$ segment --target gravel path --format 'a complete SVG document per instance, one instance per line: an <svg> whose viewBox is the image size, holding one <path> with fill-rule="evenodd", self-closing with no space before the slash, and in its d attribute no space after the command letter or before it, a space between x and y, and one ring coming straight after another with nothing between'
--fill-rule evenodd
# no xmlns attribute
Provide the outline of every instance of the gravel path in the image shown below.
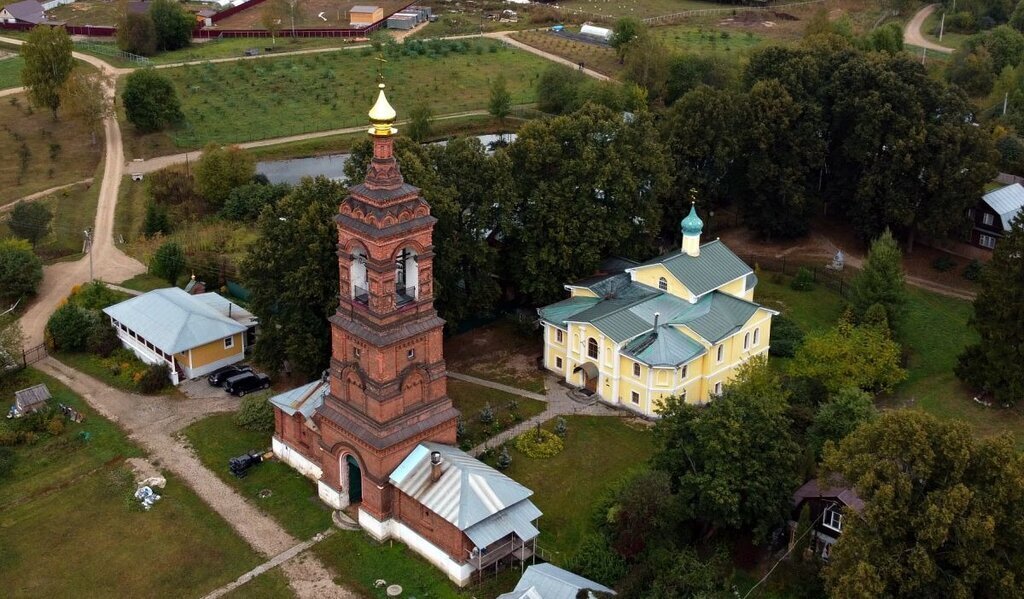
<svg viewBox="0 0 1024 599"><path fill-rule="evenodd" d="M954 49L937 44L925 38L921 31L921 29L925 21L937 8L939 4L932 4L926 6L919 10L907 24L904 30L904 43L910 45L929 49L935 51L949 54L954 52Z"/></svg>
<svg viewBox="0 0 1024 599"><path fill-rule="evenodd" d="M336 585L330 572L315 557L306 555L300 560L291 559L300 552L286 553L301 543L246 500L202 464L191 449L174 435L183 427L210 414L236 410L239 400L233 397L200 400L138 395L117 390L52 358L47 358L35 365L38 369L56 378L81 395L91 406L126 430L130 438L149 452L149 459L180 477L256 551L271 560L285 553L287 559L280 559L282 569L298 597L350 599L358 595Z"/></svg>

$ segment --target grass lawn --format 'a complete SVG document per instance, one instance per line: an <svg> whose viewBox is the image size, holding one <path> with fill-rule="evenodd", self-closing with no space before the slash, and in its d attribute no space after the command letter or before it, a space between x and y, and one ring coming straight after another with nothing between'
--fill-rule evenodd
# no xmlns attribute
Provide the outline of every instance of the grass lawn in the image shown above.
<svg viewBox="0 0 1024 599"><path fill-rule="evenodd" d="M472 447L505 430L544 411L546 405L542 402L521 397L487 387L448 378L448 394L457 409L461 412L466 433L460 440L461 445ZM482 423L478 417L487 404L491 406L495 417L494 423L489 426ZM512 401L516 402L518 419L514 417L509 407Z"/></svg>
<svg viewBox="0 0 1024 599"><path fill-rule="evenodd" d="M804 332L821 331L829 328L838 320L845 306L845 300L838 294L818 284L813 291L806 292L793 290L789 285L791 278L775 273L764 272L755 290L755 301L777 310L797 323Z"/></svg>
<svg viewBox="0 0 1024 599"><path fill-rule="evenodd" d="M934 43L951 48L958 49L974 34L969 34L952 32L947 28L943 33L942 39L940 41L938 35L943 12L943 8L940 6L926 19L921 28L921 32L925 38Z"/></svg>
<svg viewBox="0 0 1024 599"><path fill-rule="evenodd" d="M767 40L753 31L740 31L699 27L695 27L691 24L684 24L653 28L652 33L658 37L670 48L698 54L712 54L718 52L732 53L743 52L759 47L765 44Z"/></svg>
<svg viewBox="0 0 1024 599"><path fill-rule="evenodd" d="M30 108L25 93L0 98L0 147L4 148L4 160L0 160L0 205L42 190L85 179L93 175L103 153L103 138L99 136L95 145L91 145L91 135L81 122L63 117L55 121L49 111Z"/></svg>
<svg viewBox="0 0 1024 599"><path fill-rule="evenodd" d="M545 549L545 556L560 566L575 552L585 535L594 531L592 520L594 507L608 487L632 469L643 465L655 450L654 436L644 424L634 424L615 417L572 416L566 418L568 429L563 452L551 459L531 459L520 453L509 443L512 465L504 473L534 491L532 500L543 513L540 522L541 535L538 544ZM551 429L554 423L548 422L545 428Z"/></svg>
<svg viewBox="0 0 1024 599"><path fill-rule="evenodd" d="M618 76L623 67L619 63L615 50L609 47L579 41L558 35L549 31L526 31L513 34L513 39L527 44L540 50L562 57L576 64L583 62L586 67L612 77Z"/></svg>
<svg viewBox="0 0 1024 599"><path fill-rule="evenodd" d="M169 287L169 283L165 280L147 273L143 273L129 279L116 284L122 287L139 291L146 292L157 289L161 289Z"/></svg>
<svg viewBox="0 0 1024 599"><path fill-rule="evenodd" d="M536 393L545 393L544 378L536 363L536 358L543 354L541 331L525 333L519 331L510 320L502 320L452 337L446 340L444 348L445 357L450 370L505 384Z"/></svg>
<svg viewBox="0 0 1024 599"><path fill-rule="evenodd" d="M279 568L275 568L262 574L223 596L226 599L285 599L295 597L294 593L288 584L288 579Z"/></svg>
<svg viewBox="0 0 1024 599"><path fill-rule="evenodd" d="M284 463L272 460L253 469L245 478L239 479L230 474L227 467L229 458L254 450L262 451L270 449L271 435L267 433L255 433L234 425L232 412L210 416L191 425L182 431L203 464L262 510L272 516L291 534L304 540L332 526L330 508L321 503L318 497L315 484ZM270 497L260 498L259 492L265 489L272 491Z"/></svg>
<svg viewBox="0 0 1024 599"><path fill-rule="evenodd" d="M93 226L98 199L99 183L77 185L59 191L34 201L46 205L53 217L48 226L48 234L38 242L34 250L45 261L80 257L83 243L83 230ZM0 215L0 237L6 236L9 232L6 221L11 213Z"/></svg>
<svg viewBox="0 0 1024 599"><path fill-rule="evenodd" d="M0 59L0 89L7 89L22 86L20 74L25 61L19 55L15 55L10 57Z"/></svg>
<svg viewBox="0 0 1024 599"><path fill-rule="evenodd" d="M40 372L29 369L0 381L4 412L14 390L43 381L58 401L73 406L87 416L82 424L72 424L59 436L44 435L34 444L14 447L15 466L0 485L0 567L5 597L116 596L200 596L232 580L262 561L239 537L186 486L170 475L162 499L151 511L143 512L131 497L134 490L130 475L121 465L122 458L142 455L114 424L100 416L65 386ZM90 433L89 441L80 440L82 430ZM13 425L0 420L0 428Z"/></svg>
<svg viewBox="0 0 1024 599"><path fill-rule="evenodd" d="M168 135L178 148L196 148L212 141L223 143L241 142L366 124L366 112L374 101L376 90L373 84L378 63L371 49L170 68L161 72L172 80L181 99L186 124ZM531 54L507 48L495 40L464 40L456 42L430 42L421 55L403 46L410 55L389 59L384 74L390 83L389 100L405 116L417 102L426 101L436 115L486 108L491 80L500 72L505 77L515 105L534 101L534 84L547 62ZM126 137L135 147L132 156L149 155L168 148L166 143L147 139L168 134L138 135L126 126ZM463 51L439 50L441 43L446 49L457 45Z"/></svg>

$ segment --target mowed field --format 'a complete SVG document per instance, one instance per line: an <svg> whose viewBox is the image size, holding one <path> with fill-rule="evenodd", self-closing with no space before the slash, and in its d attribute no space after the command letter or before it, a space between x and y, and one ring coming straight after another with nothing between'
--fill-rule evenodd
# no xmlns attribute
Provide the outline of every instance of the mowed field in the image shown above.
<svg viewBox="0 0 1024 599"><path fill-rule="evenodd" d="M0 90L22 86L20 76L21 70L24 64L24 60L18 54L6 54L0 51Z"/></svg>
<svg viewBox="0 0 1024 599"><path fill-rule="evenodd" d="M378 62L368 49L225 63L184 66L160 71L171 79L181 99L186 122L181 128L162 134L137 136L128 124L124 130L131 155L148 157L177 148L198 148L210 142L235 143L367 124L367 112L375 100ZM389 58L384 68L389 100L403 119L416 103L426 103L436 116L487 108L491 83L499 73L505 77L514 105L534 102L536 81L548 62L529 53L509 48L494 40L427 41L413 45L403 45L399 56ZM160 137L173 141L167 145Z"/></svg>
<svg viewBox="0 0 1024 599"><path fill-rule="evenodd" d="M357 5L369 5L381 7L385 17L410 4L410 0L386 0L371 2L356 0L305 0L299 4L294 24L296 28L350 28L349 9ZM271 9L271 3L266 2L230 16L218 22L212 29L265 29L264 20L264 11ZM280 23L283 30L292 27L291 18L286 18Z"/></svg>
<svg viewBox="0 0 1024 599"><path fill-rule="evenodd" d="M119 2L115 0L77 0L76 2L56 7L46 12L53 20L65 22L72 25L99 25L112 26L117 24L121 10ZM209 7L209 5L197 2L182 2L183 7L188 11L197 11Z"/></svg>

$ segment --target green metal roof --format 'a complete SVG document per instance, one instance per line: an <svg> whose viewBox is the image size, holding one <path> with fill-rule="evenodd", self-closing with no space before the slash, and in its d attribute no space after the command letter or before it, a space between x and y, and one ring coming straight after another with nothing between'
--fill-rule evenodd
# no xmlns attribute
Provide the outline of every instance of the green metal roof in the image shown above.
<svg viewBox="0 0 1024 599"><path fill-rule="evenodd" d="M699 256L690 256L680 251L674 251L646 262L635 269L639 269L657 264L663 264L674 277L695 295L700 296L712 291L733 280L752 272L752 269L719 240L715 240L701 246Z"/></svg>
<svg viewBox="0 0 1024 599"><path fill-rule="evenodd" d="M539 309L538 311L541 319L552 324L560 326L564 326L566 320L578 313L586 310L601 301L601 298L591 297L572 297Z"/></svg>
<svg viewBox="0 0 1024 599"><path fill-rule="evenodd" d="M668 322L685 325L710 343L714 344L740 329L760 307L758 304L752 303L721 292L716 291L701 298L697 303L693 304L693 310Z"/></svg>
<svg viewBox="0 0 1024 599"><path fill-rule="evenodd" d="M647 365L657 367L676 367L706 353L706 349L701 345L671 325L659 325L657 333L653 332L637 337L624 348L623 353L632 358Z"/></svg>

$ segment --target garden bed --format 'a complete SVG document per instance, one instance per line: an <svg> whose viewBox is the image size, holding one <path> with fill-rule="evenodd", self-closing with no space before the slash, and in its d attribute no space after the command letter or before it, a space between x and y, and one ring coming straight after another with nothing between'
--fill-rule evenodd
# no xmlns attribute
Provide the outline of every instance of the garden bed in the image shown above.
<svg viewBox="0 0 1024 599"><path fill-rule="evenodd" d="M525 398L479 385L448 378L448 394L456 408L461 412L464 431L459 440L460 447L467 450L508 429L543 412L546 406L543 402ZM487 406L491 407L491 422L484 422L481 416Z"/></svg>

